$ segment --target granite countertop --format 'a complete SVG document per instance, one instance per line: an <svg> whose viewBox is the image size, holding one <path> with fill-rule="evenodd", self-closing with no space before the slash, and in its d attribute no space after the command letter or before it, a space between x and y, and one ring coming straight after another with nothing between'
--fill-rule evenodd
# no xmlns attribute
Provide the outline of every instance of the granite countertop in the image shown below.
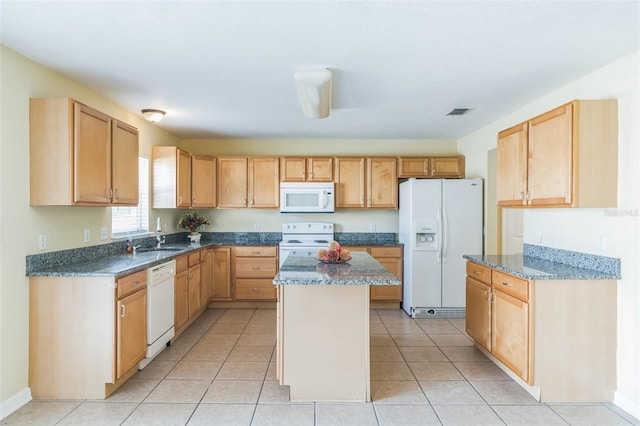
<svg viewBox="0 0 640 426"><path fill-rule="evenodd" d="M615 268L590 268L579 266L574 262L564 263L530 255L463 255L464 258L489 267L504 272L527 279L536 280L615 280L620 279L620 270ZM598 266L597 258L595 261L587 264L591 266ZM558 260L567 260L559 255ZM571 253L575 254L575 252L566 252ZM592 256L596 258L599 256Z"/></svg>
<svg viewBox="0 0 640 426"><path fill-rule="evenodd" d="M312 257L288 256L273 280L273 285L400 285L402 282L371 256L365 252L353 252L351 260L345 263L337 264L325 264Z"/></svg>
<svg viewBox="0 0 640 426"><path fill-rule="evenodd" d="M177 243L165 244L164 247L179 248L180 250L138 252L130 254L116 254L96 258L89 261L72 262L49 267L45 269L32 271L26 274L30 276L82 277L92 277L109 276L118 277L139 271L168 261L211 245L217 245L211 242L203 242L200 244L186 243Z"/></svg>

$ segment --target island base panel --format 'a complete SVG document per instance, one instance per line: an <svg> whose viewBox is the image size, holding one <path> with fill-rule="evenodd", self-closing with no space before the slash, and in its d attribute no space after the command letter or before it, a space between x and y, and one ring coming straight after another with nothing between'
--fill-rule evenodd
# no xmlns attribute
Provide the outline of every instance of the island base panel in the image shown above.
<svg viewBox="0 0 640 426"><path fill-rule="evenodd" d="M279 344L282 349L280 364L282 369L281 384L290 386L290 401L321 401L366 402L370 401L369 309L369 286L363 285L283 285L281 289L279 325Z"/></svg>

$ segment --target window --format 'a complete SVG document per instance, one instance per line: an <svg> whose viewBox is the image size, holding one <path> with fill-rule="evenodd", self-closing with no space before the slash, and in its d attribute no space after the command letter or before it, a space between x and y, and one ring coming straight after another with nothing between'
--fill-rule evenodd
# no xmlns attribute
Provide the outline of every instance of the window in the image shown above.
<svg viewBox="0 0 640 426"><path fill-rule="evenodd" d="M131 206L112 207L112 237L122 237L128 234L138 234L148 232L149 228L149 159L141 156L139 159L139 205L135 207Z"/></svg>

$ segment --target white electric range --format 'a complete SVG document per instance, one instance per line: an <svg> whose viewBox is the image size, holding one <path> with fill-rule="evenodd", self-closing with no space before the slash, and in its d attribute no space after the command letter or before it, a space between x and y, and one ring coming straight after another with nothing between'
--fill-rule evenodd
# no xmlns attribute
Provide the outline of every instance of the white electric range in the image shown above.
<svg viewBox="0 0 640 426"><path fill-rule="evenodd" d="M320 222L300 222L296 223L286 223L282 225L282 240L279 244L279 265L281 267L288 255L315 257L319 249L328 248L328 244L334 240L334 226L332 223Z"/></svg>

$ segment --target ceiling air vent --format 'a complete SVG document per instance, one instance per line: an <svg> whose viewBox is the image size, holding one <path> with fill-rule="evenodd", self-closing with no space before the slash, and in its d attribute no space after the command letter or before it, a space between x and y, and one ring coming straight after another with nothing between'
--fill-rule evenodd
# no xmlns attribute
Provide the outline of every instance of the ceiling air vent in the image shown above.
<svg viewBox="0 0 640 426"><path fill-rule="evenodd" d="M466 114L471 108L455 108L445 115L452 116L457 116Z"/></svg>

